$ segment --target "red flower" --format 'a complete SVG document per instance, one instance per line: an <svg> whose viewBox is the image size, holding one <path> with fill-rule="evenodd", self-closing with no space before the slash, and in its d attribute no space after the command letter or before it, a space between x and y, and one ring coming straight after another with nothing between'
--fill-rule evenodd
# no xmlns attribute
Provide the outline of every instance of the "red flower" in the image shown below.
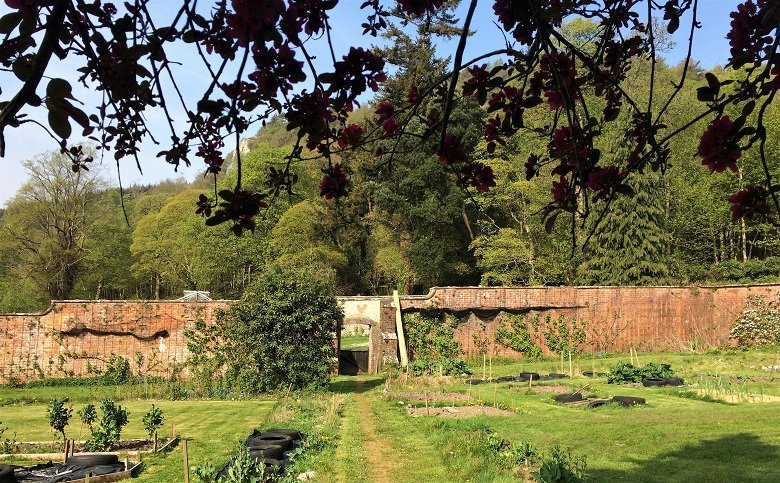
<svg viewBox="0 0 780 483"><path fill-rule="evenodd" d="M386 137L391 137L395 135L399 132L400 128L396 122L395 118L388 118L382 123L382 127Z"/></svg>
<svg viewBox="0 0 780 483"><path fill-rule="evenodd" d="M379 117L379 121L382 122L394 116L395 112L395 107L392 103L385 101L378 103L375 109L375 114Z"/></svg>
<svg viewBox="0 0 780 483"><path fill-rule="evenodd" d="M278 36L276 25L285 9L284 0L231 0L233 12L226 15L227 29L228 35L237 41L240 46L246 46L255 41L263 42L268 37Z"/></svg>
<svg viewBox="0 0 780 483"><path fill-rule="evenodd" d="M496 186L494 174L491 167L479 162L475 162L465 166L462 170L462 174L469 184L479 192L487 192L492 187Z"/></svg>
<svg viewBox="0 0 780 483"><path fill-rule="evenodd" d="M760 214L767 215L770 211L770 207L767 200L769 195L768 191L762 187L749 185L742 190L729 197L728 200L731 204L732 219L736 220L742 218L750 218L756 214Z"/></svg>
<svg viewBox="0 0 780 483"><path fill-rule="evenodd" d="M467 70L471 77L463 84L463 95L468 96L475 96L480 105L484 104L486 101L492 78L486 64L482 64L484 65L468 67Z"/></svg>
<svg viewBox="0 0 780 483"><path fill-rule="evenodd" d="M580 130L573 130L568 126L562 126L554 131L548 146L548 150L551 156L557 159L562 163L553 170L553 174L565 175L576 170L578 165L584 165L588 159L590 151L589 147L579 140L577 134Z"/></svg>
<svg viewBox="0 0 780 483"><path fill-rule="evenodd" d="M614 166L610 166L606 167L596 167L588 176L586 186L597 193L595 197L597 199L601 199L606 198L610 191L621 182L621 177L619 169Z"/></svg>
<svg viewBox="0 0 780 483"><path fill-rule="evenodd" d="M731 46L731 61L736 69L745 64L757 61L760 53L765 46L772 43L773 39L770 35L773 27L763 22L764 14L763 9L765 5L765 0L759 0L758 5L751 0L737 6L737 11L731 13L731 29L727 36Z"/></svg>
<svg viewBox="0 0 780 483"><path fill-rule="evenodd" d="M340 164L336 163L326 169L325 168L321 169L323 176L320 185L320 195L326 199L338 198L346 195L348 182Z"/></svg>
<svg viewBox="0 0 780 483"><path fill-rule="evenodd" d="M710 124L700 139L700 143L698 149L697 154L702 157L702 164L708 167L711 172L722 172L727 168L731 169L734 173L737 171L736 161L740 158L742 153L734 139L733 124L729 116L723 116Z"/></svg>
<svg viewBox="0 0 780 483"><path fill-rule="evenodd" d="M551 191L553 198L554 203L560 206L566 206L569 197L570 185L568 179L562 176L561 175L559 181L553 181Z"/></svg>
<svg viewBox="0 0 780 483"><path fill-rule="evenodd" d="M419 93L417 87L413 85L409 90L407 94L407 99L410 105L417 105L422 102L422 98Z"/></svg>
<svg viewBox="0 0 780 483"><path fill-rule="evenodd" d="M409 15L420 16L426 14L432 14L444 4L444 0L397 0L398 4L402 11Z"/></svg>
<svg viewBox="0 0 780 483"><path fill-rule="evenodd" d="M200 194L196 203L197 209L195 213L202 216L206 217L211 216L212 210L211 205L207 196L203 194Z"/></svg>
<svg viewBox="0 0 780 483"><path fill-rule="evenodd" d="M566 97L572 102L580 98L576 83L576 71L573 59L565 53L554 51L549 55L543 55L540 60L539 71L531 78L531 90L537 94L544 89L544 94L551 109L555 110L567 106Z"/></svg>
<svg viewBox="0 0 780 483"><path fill-rule="evenodd" d="M364 129L358 124L350 123L341 132L338 138L338 145L342 150L348 146L355 146L359 144L364 133Z"/></svg>
<svg viewBox="0 0 780 483"><path fill-rule="evenodd" d="M5 0L6 5L11 8L17 10L25 16L34 15L39 7L42 6L39 4L47 3L40 0Z"/></svg>
<svg viewBox="0 0 780 483"><path fill-rule="evenodd" d="M442 163L448 165L467 161L464 145L460 140L460 139L453 135L448 133L444 137L443 143L438 154L438 160Z"/></svg>

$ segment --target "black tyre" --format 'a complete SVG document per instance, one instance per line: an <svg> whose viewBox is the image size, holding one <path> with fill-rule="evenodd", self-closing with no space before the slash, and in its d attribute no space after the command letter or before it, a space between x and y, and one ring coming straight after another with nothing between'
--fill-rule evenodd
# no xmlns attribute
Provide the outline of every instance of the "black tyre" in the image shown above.
<svg viewBox="0 0 780 483"><path fill-rule="evenodd" d="M591 400L586 403L586 407L591 408L595 408L603 406L611 402L611 400L605 399L595 399Z"/></svg>
<svg viewBox="0 0 780 483"><path fill-rule="evenodd" d="M272 434L264 433L259 435L250 437L247 442L247 446L252 447L256 447L262 445L280 445L283 451L291 450L294 446L294 442L292 438L288 436L279 434Z"/></svg>
<svg viewBox="0 0 780 483"><path fill-rule="evenodd" d="M589 377L595 377L596 374L592 371L585 371L581 373L584 375L582 376Z"/></svg>
<svg viewBox="0 0 780 483"><path fill-rule="evenodd" d="M16 480L14 476L14 467L9 465L0 464L0 483L14 483Z"/></svg>
<svg viewBox="0 0 780 483"><path fill-rule="evenodd" d="M668 381L664 378L656 377L652 377L650 378L646 378L642 380L642 385L646 387L658 387L666 385L666 381Z"/></svg>
<svg viewBox="0 0 780 483"><path fill-rule="evenodd" d="M71 465L91 466L112 465L120 463L117 454L101 453L82 453L80 454L76 454L68 458L67 463Z"/></svg>
<svg viewBox="0 0 780 483"><path fill-rule="evenodd" d="M270 429L263 431L263 434L269 434L267 433L275 434L279 434L289 436L295 440L299 440L303 438L304 435L299 431L294 429Z"/></svg>
<svg viewBox="0 0 780 483"><path fill-rule="evenodd" d="M570 377L566 374L558 373L550 373L548 376L548 378L553 379L561 379L568 378Z"/></svg>
<svg viewBox="0 0 780 483"><path fill-rule="evenodd" d="M555 396L555 401L559 403L569 403L581 401L584 399L581 393L576 393L574 394L563 394Z"/></svg>
<svg viewBox="0 0 780 483"><path fill-rule="evenodd" d="M480 379L473 378L471 379L466 380L466 384L473 385L477 385L483 383L483 381L484 380Z"/></svg>
<svg viewBox="0 0 780 483"><path fill-rule="evenodd" d="M500 383L506 382L510 382L514 381L514 377L512 376L503 376L496 379L496 382L502 382Z"/></svg>
<svg viewBox="0 0 780 483"><path fill-rule="evenodd" d="M272 458L275 459L283 459L284 450L281 446L275 445L262 445L255 447L249 447L250 456L255 460Z"/></svg>
<svg viewBox="0 0 780 483"><path fill-rule="evenodd" d="M533 372L523 372L518 375L518 377L522 380L528 381L529 380L539 380L541 376L537 373Z"/></svg>
<svg viewBox="0 0 780 483"><path fill-rule="evenodd" d="M626 407L629 407L637 405L645 405L646 403L645 398L638 397L624 396L613 396L612 401L620 404Z"/></svg>
<svg viewBox="0 0 780 483"><path fill-rule="evenodd" d="M669 386L675 386L675 387L684 385L684 381L682 378L674 377L669 377L671 378L666 378L666 385Z"/></svg>

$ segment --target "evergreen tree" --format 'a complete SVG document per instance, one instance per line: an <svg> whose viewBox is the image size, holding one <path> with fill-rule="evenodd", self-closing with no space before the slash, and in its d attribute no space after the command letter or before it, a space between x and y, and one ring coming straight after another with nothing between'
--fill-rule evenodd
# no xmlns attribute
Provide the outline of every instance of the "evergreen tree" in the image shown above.
<svg viewBox="0 0 780 483"><path fill-rule="evenodd" d="M583 280L587 283L597 285L642 285L657 284L667 279L669 273L666 249L668 236L663 227L663 214L660 175L649 170L643 173L634 173L628 180L628 184L636 194L633 196L617 195L610 205L590 243L583 268Z"/></svg>

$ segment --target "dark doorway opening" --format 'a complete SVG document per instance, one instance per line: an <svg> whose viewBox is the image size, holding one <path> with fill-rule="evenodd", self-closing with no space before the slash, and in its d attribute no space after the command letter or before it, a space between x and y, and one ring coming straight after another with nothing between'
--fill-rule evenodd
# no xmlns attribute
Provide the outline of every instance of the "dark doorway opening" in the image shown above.
<svg viewBox="0 0 780 483"><path fill-rule="evenodd" d="M369 350L341 350L339 356L339 374L344 375L355 375L367 373L369 369Z"/></svg>

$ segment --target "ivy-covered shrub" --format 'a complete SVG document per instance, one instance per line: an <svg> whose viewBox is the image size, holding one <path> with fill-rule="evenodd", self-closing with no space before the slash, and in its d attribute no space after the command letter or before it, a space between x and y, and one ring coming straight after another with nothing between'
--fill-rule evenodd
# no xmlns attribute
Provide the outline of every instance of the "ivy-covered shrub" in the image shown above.
<svg viewBox="0 0 780 483"><path fill-rule="evenodd" d="M208 327L201 323L194 331L188 331L188 348L192 354L189 363L197 380L213 389L242 394L255 394L281 389L323 388L328 384L336 355L333 338L343 314L334 294L333 280L307 270L291 270L277 267L264 273L228 310L217 312L215 323Z"/></svg>
<svg viewBox="0 0 780 483"><path fill-rule="evenodd" d="M776 301L768 301L761 295L750 295L747 299L742 313L732 326L730 330L730 338L734 339L740 347L757 347L780 344L780 303Z"/></svg>
<svg viewBox="0 0 780 483"><path fill-rule="evenodd" d="M665 378L674 377L675 373L669 364L665 364L649 363L642 367L635 367L632 363L620 362L611 368L607 376L607 382L610 384L625 384L635 382L640 382L644 379L649 378Z"/></svg>
<svg viewBox="0 0 780 483"><path fill-rule="evenodd" d="M538 314L527 322L525 316L519 315L506 315L504 318L505 322L496 329L495 336L496 342L505 347L513 350L530 358L538 358L542 356L542 352L541 343L539 339L539 326L540 318Z"/></svg>
<svg viewBox="0 0 780 483"><path fill-rule="evenodd" d="M111 359L109 360L101 377L104 383L108 385L119 385L127 383L131 380L132 375L129 361L124 357L112 355Z"/></svg>
<svg viewBox="0 0 780 483"><path fill-rule="evenodd" d="M409 352L413 361L410 367L415 375L432 374L454 375L471 374L471 372L461 358L463 354L462 346L454 337L454 330L457 325L457 319L452 316L447 316L443 319L434 317L428 317L417 313L404 316L404 323L408 339Z"/></svg>

